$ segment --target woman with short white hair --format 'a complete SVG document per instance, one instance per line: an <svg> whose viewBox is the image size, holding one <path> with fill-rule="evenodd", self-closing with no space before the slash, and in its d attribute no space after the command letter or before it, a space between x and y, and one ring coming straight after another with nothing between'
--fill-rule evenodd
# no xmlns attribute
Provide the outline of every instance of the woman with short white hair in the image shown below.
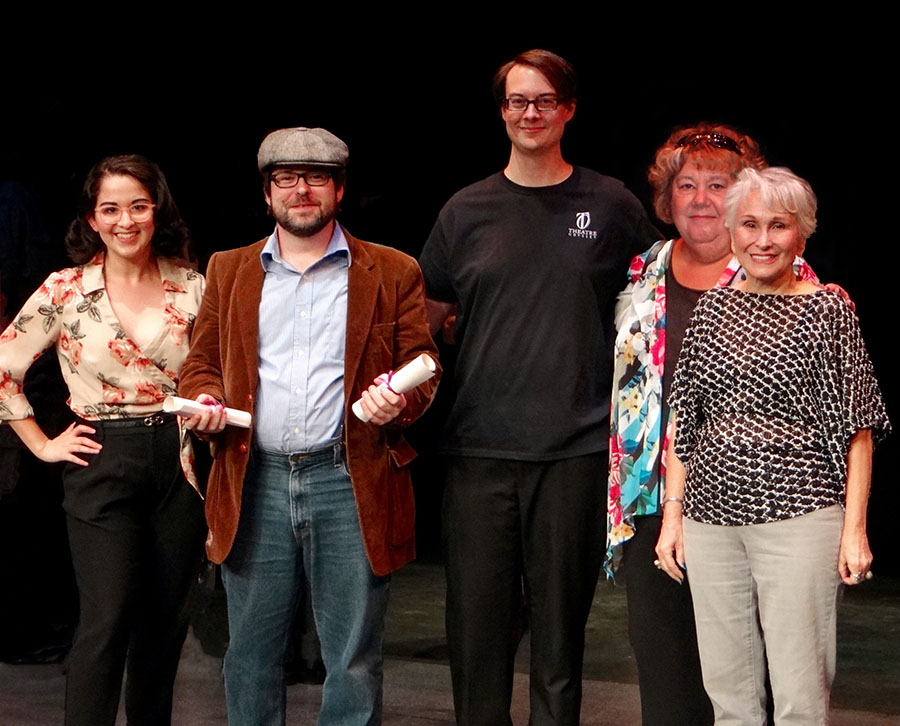
<svg viewBox="0 0 900 726"><path fill-rule="evenodd" d="M768 663L776 723L825 724L835 665L837 598L841 581L852 586L867 579L872 560L866 534L866 513L873 447L891 428L855 315L839 295L797 278L791 266L815 228L816 199L809 184L785 168L746 169L728 190L724 202L727 226L745 278L734 287L713 289L700 298L686 333L670 398L676 421L667 456L667 498L675 506L666 506L657 552L661 569L679 582L686 567L690 573L704 685L714 707L717 724L765 723L765 670Z"/></svg>

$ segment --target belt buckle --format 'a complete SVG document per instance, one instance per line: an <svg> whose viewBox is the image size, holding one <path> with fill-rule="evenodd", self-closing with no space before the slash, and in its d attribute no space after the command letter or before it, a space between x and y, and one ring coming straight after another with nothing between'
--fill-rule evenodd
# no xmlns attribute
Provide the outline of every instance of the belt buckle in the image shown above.
<svg viewBox="0 0 900 726"><path fill-rule="evenodd" d="M145 426L150 427L158 425L164 423L164 418L160 413L155 413L144 418L143 422Z"/></svg>

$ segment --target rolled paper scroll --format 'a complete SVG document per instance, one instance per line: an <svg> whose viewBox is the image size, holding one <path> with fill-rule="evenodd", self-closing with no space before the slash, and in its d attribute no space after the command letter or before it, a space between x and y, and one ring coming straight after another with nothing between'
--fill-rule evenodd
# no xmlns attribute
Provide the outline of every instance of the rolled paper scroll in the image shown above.
<svg viewBox="0 0 900 726"><path fill-rule="evenodd" d="M379 385L379 389L387 389L399 394L409 391L434 376L436 371L436 363L428 354L422 354L396 372L387 374L389 379ZM358 399L352 406L352 410L357 418L365 422L369 420L362 407L362 399Z"/></svg>
<svg viewBox="0 0 900 726"><path fill-rule="evenodd" d="M201 413L206 409L211 407L193 400L177 397L170 396L165 399L163 403L163 410L167 412L178 414L184 416L190 416ZM243 428L250 428L252 417L251 413L226 407L225 410L227 424Z"/></svg>

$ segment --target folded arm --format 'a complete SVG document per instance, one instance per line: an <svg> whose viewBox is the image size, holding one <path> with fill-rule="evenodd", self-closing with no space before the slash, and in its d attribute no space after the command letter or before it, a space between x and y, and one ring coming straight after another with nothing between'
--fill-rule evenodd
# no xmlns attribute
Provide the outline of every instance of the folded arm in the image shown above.
<svg viewBox="0 0 900 726"><path fill-rule="evenodd" d="M372 422L380 425L395 419L400 426L407 426L424 413L434 397L441 374L437 350L429 329L429 313L426 309L423 278L418 265L413 261L401 277L398 292L394 347L394 365L396 370L424 353L428 355L435 361L437 368L435 376L402 395L383 390L375 391L382 376L376 377L375 381L363 395L363 405L368 413L377 412L377 416Z"/></svg>

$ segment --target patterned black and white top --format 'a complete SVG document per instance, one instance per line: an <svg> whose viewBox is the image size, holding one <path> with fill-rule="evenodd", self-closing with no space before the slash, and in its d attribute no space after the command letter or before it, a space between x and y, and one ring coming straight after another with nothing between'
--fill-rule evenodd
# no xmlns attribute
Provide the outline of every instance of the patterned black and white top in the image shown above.
<svg viewBox="0 0 900 726"><path fill-rule="evenodd" d="M687 468L684 515L699 522L723 525L744 525L784 520L843 502L847 453L851 436L860 429L871 428L875 444L891 430L876 378L854 314L837 294L825 290L799 295L774 295L750 293L733 288L715 288L700 297L684 341L669 401L677 416L675 452Z"/></svg>

